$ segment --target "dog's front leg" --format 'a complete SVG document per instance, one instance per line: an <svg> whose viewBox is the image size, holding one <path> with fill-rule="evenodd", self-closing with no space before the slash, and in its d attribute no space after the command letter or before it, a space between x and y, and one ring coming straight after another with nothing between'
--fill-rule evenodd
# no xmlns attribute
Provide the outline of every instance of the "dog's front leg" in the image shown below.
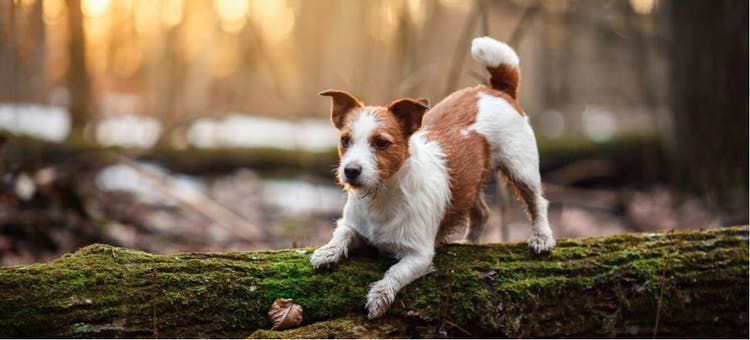
<svg viewBox="0 0 750 340"><path fill-rule="evenodd" d="M373 283L367 296L367 300L366 307L368 311L368 318L371 319L377 318L385 314L394 299L396 294L405 286L430 272L432 261L434 254L423 255L421 254L411 254L403 257L386 272L383 279Z"/></svg>
<svg viewBox="0 0 750 340"><path fill-rule="evenodd" d="M355 230L348 226L341 220L339 220L331 240L325 245L314 251L311 257L310 262L315 269L330 267L338 263L343 258L348 257L348 251L354 247L359 236Z"/></svg>

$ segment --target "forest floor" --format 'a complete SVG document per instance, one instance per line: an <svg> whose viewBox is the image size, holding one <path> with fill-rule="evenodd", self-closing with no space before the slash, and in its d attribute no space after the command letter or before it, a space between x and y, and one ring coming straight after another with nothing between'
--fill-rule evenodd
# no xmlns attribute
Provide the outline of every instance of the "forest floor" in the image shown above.
<svg viewBox="0 0 750 340"><path fill-rule="evenodd" d="M346 193L333 182L333 175L317 176L308 172L281 176L240 166L216 173L183 173L178 166L164 167L152 160L137 160L123 156L93 157L83 155L39 166L20 166L4 174L0 188L0 266L45 262L94 242L101 242L161 254L197 251L266 250L322 245L329 239L346 199ZM683 229L748 223L747 208L740 203L728 204L721 211L698 195L678 194L663 182L623 180L612 165L602 166L602 159L584 157L559 166L543 166L546 194L550 202L550 222L557 237L569 238L613 235L635 231L667 230L678 226ZM486 188L491 213L481 241L485 243L520 241L529 237L529 227L521 202L515 199L511 190L493 181ZM180 158L162 158L160 162L171 165L187 161L184 156ZM547 159L566 158L547 152ZM315 160L311 163L326 164L332 160ZM5 158L14 156L6 152Z"/></svg>

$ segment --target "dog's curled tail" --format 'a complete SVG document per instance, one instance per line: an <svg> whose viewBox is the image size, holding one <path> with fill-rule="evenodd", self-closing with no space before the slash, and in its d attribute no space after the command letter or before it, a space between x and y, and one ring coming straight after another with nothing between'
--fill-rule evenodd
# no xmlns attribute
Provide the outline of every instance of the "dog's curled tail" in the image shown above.
<svg viewBox="0 0 750 340"><path fill-rule="evenodd" d="M485 65L490 74L489 82L491 87L498 90L506 93L517 100L518 90L518 86L520 78L519 59L515 51L509 45L489 37L484 36L476 38L472 41L471 51L472 57L477 61Z"/></svg>

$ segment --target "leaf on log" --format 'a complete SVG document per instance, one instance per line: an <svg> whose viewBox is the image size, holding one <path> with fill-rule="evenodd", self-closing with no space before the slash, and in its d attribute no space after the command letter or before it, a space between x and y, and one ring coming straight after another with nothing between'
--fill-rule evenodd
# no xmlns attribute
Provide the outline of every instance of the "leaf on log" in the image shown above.
<svg viewBox="0 0 750 340"><path fill-rule="evenodd" d="M282 330L292 328L301 324L303 317L303 310L301 306L297 304L294 304L293 299L278 298L273 303L268 313L270 319L272 323L272 330Z"/></svg>

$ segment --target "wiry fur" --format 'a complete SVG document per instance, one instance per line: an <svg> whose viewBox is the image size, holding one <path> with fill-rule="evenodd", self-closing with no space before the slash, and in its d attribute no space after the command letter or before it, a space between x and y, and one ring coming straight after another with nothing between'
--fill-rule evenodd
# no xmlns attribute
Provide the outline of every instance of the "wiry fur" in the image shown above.
<svg viewBox="0 0 750 340"><path fill-rule="evenodd" d="M475 39L472 48L474 58L486 65L490 74L489 87L479 86L457 91L439 103L422 119L427 103L424 99L400 99L384 107L363 106L360 101L344 91L326 91L321 94L333 97L331 116L333 124L339 129L342 142L339 148L341 163L336 174L349 193L348 201L330 242L312 253L311 262L316 269L336 264L363 240L400 259L385 274L383 279L373 283L367 296L368 317L375 318L385 313L401 288L430 271L435 247L451 231L468 226L467 239L472 242L478 241L488 213L483 197L482 187L484 178L499 171L508 178L526 204L532 223L532 231L529 246L534 253L549 251L555 244L547 219L547 202L542 195L535 138L527 118L516 101L520 75L517 56L511 48L503 43L485 37ZM354 168L359 169L356 175L346 173Z"/></svg>
<svg viewBox="0 0 750 340"><path fill-rule="evenodd" d="M478 92L478 112L475 123L468 128L482 135L488 140L490 147L491 168L495 171L501 170L514 185L527 206L527 210L532 220L532 234L529 244L531 248L536 254L550 249L556 244L547 220L547 202L542 195L542 189L539 171L539 158L534 134L526 116L521 116L505 99L485 93Z"/></svg>
<svg viewBox="0 0 750 340"><path fill-rule="evenodd" d="M378 121L377 115L372 109L364 108L357 114L352 116L349 121L345 126L351 127L348 131L348 136L351 140L351 144L341 158L341 165L348 165L353 164L361 167L362 171L361 180L366 187L375 187L380 180L380 176L378 172L378 161L374 154L370 151L370 144L369 140L371 135L382 123ZM340 166L337 172L337 176L342 184L345 184L344 166Z"/></svg>
<svg viewBox="0 0 750 340"><path fill-rule="evenodd" d="M473 58L488 67L496 67L503 63L513 67L517 67L519 63L519 59L516 53L511 47L504 43L488 37L479 37L472 40L471 53Z"/></svg>
<svg viewBox="0 0 750 340"><path fill-rule="evenodd" d="M488 81L492 88L503 92L510 96L514 100L518 98L518 85L520 81L519 59L514 50L506 44L488 37L480 37L473 40L471 50L473 58L479 62L485 65L490 74L489 81Z"/></svg>

